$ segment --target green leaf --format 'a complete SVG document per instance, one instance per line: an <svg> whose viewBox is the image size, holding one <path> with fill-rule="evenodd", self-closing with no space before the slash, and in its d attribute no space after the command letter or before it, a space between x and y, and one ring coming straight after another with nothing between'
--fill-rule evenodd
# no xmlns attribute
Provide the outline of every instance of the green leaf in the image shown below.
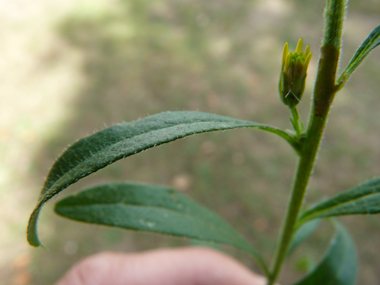
<svg viewBox="0 0 380 285"><path fill-rule="evenodd" d="M319 225L320 224L320 220L316 219L318 220L313 220L302 225L296 232L289 247L287 254L289 256L293 251L299 244L313 233Z"/></svg>
<svg viewBox="0 0 380 285"><path fill-rule="evenodd" d="M113 183L90 188L74 196L67 197L56 204L55 211L60 215L74 220L141 231L148 231L200 240L219 244L223 243L251 253L266 270L266 267L262 259L255 249L228 224L216 214L200 205L191 199L172 189L164 187L143 184L121 183Z"/></svg>
<svg viewBox="0 0 380 285"><path fill-rule="evenodd" d="M300 215L299 223L301 224L309 220L343 215L366 214L376 214L380 213L380 178L375 178L345 192L341 193L334 197L325 201L318 203Z"/></svg>
<svg viewBox="0 0 380 285"><path fill-rule="evenodd" d="M292 137L286 133L274 127L253 122L240 120L218 115L199 112L183 111L185 112L167 112L154 115L145 118L134 122L119 124L103 130L78 141L67 149L57 160L52 167L47 177L38 202L30 217L28 226L27 235L28 242L34 246L42 245L38 238L37 231L37 221L40 210L44 203L63 190L80 179L93 173L103 168L116 161L162 144L166 143L195 134L214 131L247 127L265 130L276 134L287 140L294 148L297 148Z"/></svg>
<svg viewBox="0 0 380 285"><path fill-rule="evenodd" d="M379 25L372 31L366 39L361 45L358 49L346 68L341 75L338 80L338 83L339 89L342 88L345 83L351 75L359 65L372 50L380 44L380 25Z"/></svg>
<svg viewBox="0 0 380 285"><path fill-rule="evenodd" d="M336 223L336 234L330 245L330 247L326 255L316 268L300 281L294 284L295 285L354 285L356 281L357 269L357 258L355 246L349 234L341 224Z"/></svg>

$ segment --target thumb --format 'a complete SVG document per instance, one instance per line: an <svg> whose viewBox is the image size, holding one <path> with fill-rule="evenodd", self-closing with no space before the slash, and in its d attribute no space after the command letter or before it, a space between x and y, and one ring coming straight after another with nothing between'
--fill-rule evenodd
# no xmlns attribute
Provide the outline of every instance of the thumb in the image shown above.
<svg viewBox="0 0 380 285"><path fill-rule="evenodd" d="M229 285L265 285L266 279L251 272L245 267L230 257L217 251L208 248L194 247L187 248L158 250L141 253L136 253L130 254L105 252L88 257L74 266L56 285L104 285L108 284L119 285Z"/></svg>

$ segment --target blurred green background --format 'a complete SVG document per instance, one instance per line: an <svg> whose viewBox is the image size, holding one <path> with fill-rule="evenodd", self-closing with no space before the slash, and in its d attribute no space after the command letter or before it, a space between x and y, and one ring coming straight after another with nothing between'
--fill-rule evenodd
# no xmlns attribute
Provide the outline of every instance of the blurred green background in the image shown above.
<svg viewBox="0 0 380 285"><path fill-rule="evenodd" d="M105 250L132 252L160 247L189 245L189 241L146 233L138 233L76 223L56 216L52 211L53 201L43 209L39 224L40 236L47 249L28 247L25 234L28 217L34 206L45 176L54 160L68 144L95 131L119 122L133 120L167 110L200 110L270 124L285 129L290 128L288 109L278 99L277 86L283 46L287 40L293 50L300 36L313 52L305 96L298 109L306 124L323 27L322 13L325 1L305 0L86 0L1 1L0 8L0 108L0 229L0 284L52 284L75 262L88 255ZM270 259L289 193L297 157L285 142L275 136L255 130L244 129L195 136L153 149L119 162L72 186L59 198L88 186L106 182L129 180L172 186L219 213ZM336 97L307 198L308 204L347 189L380 174L380 50L375 50ZM380 216L342 218L357 244L360 260L359 284L380 284L380 257L379 252ZM372 29L380 23L380 0L351 0L345 32L341 67L345 66L356 49ZM332 233L330 225L322 225L319 231L297 250L282 274L281 283L288 284L298 278L319 259ZM257 271L256 266L247 255L229 248L223 249Z"/></svg>

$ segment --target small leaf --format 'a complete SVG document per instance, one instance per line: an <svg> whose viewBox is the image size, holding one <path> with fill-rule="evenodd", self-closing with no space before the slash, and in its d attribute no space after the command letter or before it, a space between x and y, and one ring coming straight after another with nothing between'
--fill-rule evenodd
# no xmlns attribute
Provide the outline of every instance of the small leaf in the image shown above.
<svg viewBox="0 0 380 285"><path fill-rule="evenodd" d="M55 211L60 215L74 220L141 231L147 231L189 238L209 242L226 244L251 253L266 270L266 266L257 251L227 223L215 213L205 208L189 198L170 188L150 185L126 183L113 183L90 188L74 196L67 197L56 204Z"/></svg>
<svg viewBox="0 0 380 285"><path fill-rule="evenodd" d="M336 223L336 234L330 245L330 247L326 255L316 268L300 281L294 284L295 285L354 285L356 281L357 269L357 257L354 243L348 233L341 224Z"/></svg>
<svg viewBox="0 0 380 285"><path fill-rule="evenodd" d="M182 112L167 112L154 115L145 118L134 122L119 124L103 130L78 141L67 149L57 160L52 167L45 182L38 202L31 215L28 226L27 235L28 242L34 246L42 245L38 238L37 231L37 221L40 210L44 203L63 190L80 179L93 173L111 164L116 161L143 151L190 135L207 132L247 127L265 130L276 134L287 140L294 148L297 148L292 137L286 133L276 128L270 126L248 121L240 120L218 115L199 112L184 111Z"/></svg>
<svg viewBox="0 0 380 285"><path fill-rule="evenodd" d="M379 25L372 31L366 39L361 45L358 49L346 68L341 75L338 80L338 83L339 89L342 88L345 83L351 75L359 65L372 50L380 44L380 25Z"/></svg>
<svg viewBox="0 0 380 285"><path fill-rule="evenodd" d="M375 178L345 192L341 193L334 197L325 201L318 203L300 215L299 225L309 220L343 215L366 214L376 214L380 213L380 178Z"/></svg>
<svg viewBox="0 0 380 285"><path fill-rule="evenodd" d="M287 254L289 256L293 251L299 244L313 233L319 225L320 224L320 220L313 220L311 221L306 223L301 226L296 232L289 247Z"/></svg>

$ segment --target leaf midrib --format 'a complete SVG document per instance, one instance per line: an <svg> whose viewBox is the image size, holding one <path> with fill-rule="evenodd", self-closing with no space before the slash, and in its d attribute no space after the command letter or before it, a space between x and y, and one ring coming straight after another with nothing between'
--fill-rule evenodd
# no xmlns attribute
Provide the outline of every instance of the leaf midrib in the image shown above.
<svg viewBox="0 0 380 285"><path fill-rule="evenodd" d="M231 226L223 221L218 221L223 223L223 227L219 226L211 221L205 220L200 218L200 217L174 210L159 206L134 205L127 204L118 202L120 203L113 203L112 206L118 205L126 208L130 207L135 208L149 208L158 209L161 211L166 211L174 213L178 215L181 215L199 222L203 224L206 227L214 228L223 234L226 238L231 239L236 241L236 238L239 242L239 243L233 243L234 246L239 247L241 241L244 241L244 245L248 245L251 247L249 243L245 239L239 235L231 232L230 230L235 230ZM108 207L110 204L103 205L105 204L98 203L97 204L93 204L85 206L80 205L76 206L58 206L61 208L75 208L79 209L84 208L92 208L90 207L99 208Z"/></svg>
<svg viewBox="0 0 380 285"><path fill-rule="evenodd" d="M68 180L71 182L65 187L55 191L49 191L64 178L72 173L78 172L78 168L82 169L85 164L87 164L89 159L94 159L98 157L102 153L106 152L120 144L128 140L137 139L141 137L146 136L153 133L170 129L190 124L181 124L151 131L128 138L123 139L118 142L114 144L110 145L103 149L92 153L92 156L87 157L74 167L72 168L59 178L60 179L55 180L54 184L48 189L45 192L46 195L52 194L51 198L61 190L67 188L71 183L72 185L72 180ZM103 162L96 170L85 173L79 178L83 178L103 168L109 164L128 156L132 154L126 155L121 154L114 157L111 161ZM147 145L146 147L139 149L133 153L135 154L139 153L147 149L167 143L180 139L185 138L184 134L183 136L179 136L171 140ZM194 132L194 134L206 132L211 132L216 130L220 130L220 128L216 128L198 132ZM209 121L203 121L201 122L191 123L191 125L201 124L206 123L213 123ZM227 127L223 129L225 130L230 129L234 127ZM250 127L249 125L243 126L240 128ZM42 199L46 201L49 199Z"/></svg>
<svg viewBox="0 0 380 285"><path fill-rule="evenodd" d="M312 214L308 215L306 211L305 215L307 216L302 217L301 220L307 219L305 221L313 219L322 213L332 210L332 209L352 203L357 202L355 201L360 200L366 198L367 196L376 195L380 194L380 191L376 191L375 192L371 192L367 194L360 196L357 197L357 198L342 202L331 206L332 207L322 209L315 212L311 208L310 210ZM376 187L375 186L370 188L375 188L375 191L376 189Z"/></svg>

